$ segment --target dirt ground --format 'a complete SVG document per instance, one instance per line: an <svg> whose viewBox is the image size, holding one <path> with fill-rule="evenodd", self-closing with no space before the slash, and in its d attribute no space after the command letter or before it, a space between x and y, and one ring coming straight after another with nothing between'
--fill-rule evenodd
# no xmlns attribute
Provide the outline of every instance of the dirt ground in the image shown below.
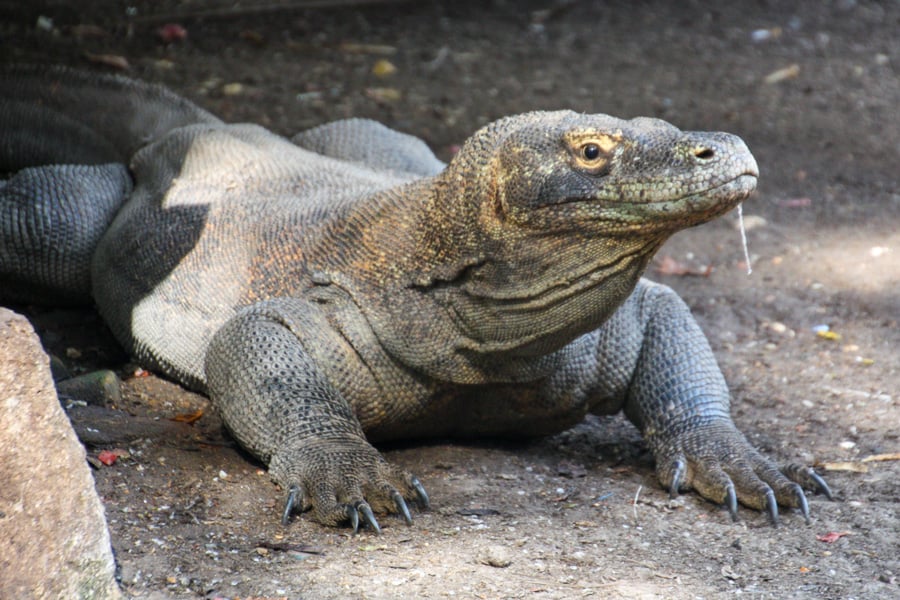
<svg viewBox="0 0 900 600"><path fill-rule="evenodd" d="M526 443L434 441L384 448L388 459L417 474L432 495L433 510L415 513L413 526L382 516L383 536L321 527L301 516L285 528L279 522L282 495L260 467L228 440L211 410L192 426L167 420L205 407L207 401L154 376L138 377L96 316L88 311L20 307L34 320L46 346L74 372L113 367L125 380L123 400L113 415L76 408L71 412L83 435L99 435L88 454L119 448L128 454L94 472L105 503L124 589L135 598L724 598L900 598L900 460L864 460L900 452L900 77L900 3L851 0L711 3L546 1L416 2L320 9L272 8L277 2L148 1L0 2L2 61L61 63L108 71L127 59L127 74L167 85L227 120L257 122L285 135L340 116L367 116L424 138L444 159L476 128L502 115L544 108L662 117L685 129L731 131L746 139L761 166L760 190L745 206L753 274L747 277L735 215L677 236L662 251L648 275L676 288L688 302L709 337L733 391L734 420L756 446L778 461L816 464L838 494L837 502L811 495L812 525L788 513L778 529L747 508L733 524L725 511L690 493L672 502L656 482L651 459L635 429L620 417L598 418L551 438ZM200 16L210 6L225 14Z"/></svg>

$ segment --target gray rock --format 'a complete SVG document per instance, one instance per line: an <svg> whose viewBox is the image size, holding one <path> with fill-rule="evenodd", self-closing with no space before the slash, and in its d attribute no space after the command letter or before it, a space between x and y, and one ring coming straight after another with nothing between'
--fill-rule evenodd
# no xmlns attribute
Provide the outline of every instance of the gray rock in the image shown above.
<svg viewBox="0 0 900 600"><path fill-rule="evenodd" d="M57 381L56 387L59 395L64 398L82 401L88 404L105 407L109 407L121 404L122 400L119 377L111 370L99 370L75 377Z"/></svg>
<svg viewBox="0 0 900 600"><path fill-rule="evenodd" d="M0 591L0 598L51 598L96 599L120 598L121 594L114 580L114 563L103 507L95 490L92 476L85 460L85 453L59 403L50 374L49 363L28 320L0 307L0 483Z"/></svg>
<svg viewBox="0 0 900 600"><path fill-rule="evenodd" d="M513 563L510 552L505 547L498 545L490 545L483 548L480 552L477 558L478 562L490 566L498 568L506 568Z"/></svg>

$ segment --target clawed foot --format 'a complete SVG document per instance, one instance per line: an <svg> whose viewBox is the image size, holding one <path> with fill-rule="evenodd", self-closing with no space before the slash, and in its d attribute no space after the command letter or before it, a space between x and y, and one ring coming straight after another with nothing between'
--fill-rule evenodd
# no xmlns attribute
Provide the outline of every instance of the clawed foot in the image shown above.
<svg viewBox="0 0 900 600"><path fill-rule="evenodd" d="M354 534L358 532L361 518L363 523L369 527L377 534L381 534L381 528L369 504L364 501L357 501L351 504L346 504L344 508ZM300 488L297 484L290 486L285 503L282 516L282 524L287 525L293 512L302 506ZM394 490L391 494L396 511L402 516L407 525L412 525L412 517L406 501L400 491ZM416 495L415 501L420 508L427 509L430 505L430 501L426 491L420 482L416 477L411 477L411 483Z"/></svg>
<svg viewBox="0 0 900 600"><path fill-rule="evenodd" d="M826 482L810 468L802 465L792 464L780 469L751 446L731 423L716 423L697 427L674 438L649 440L657 459L657 472L660 481L673 498L681 491L693 489L709 500L726 506L733 519L737 520L738 503L767 513L772 524L777 526L779 522L779 505L797 508L809 525L809 508L804 488L823 493L830 501L834 497Z"/></svg>
<svg viewBox="0 0 900 600"><path fill-rule="evenodd" d="M288 490L281 521L286 525L294 512L310 511L314 519L322 524L335 526L348 522L356 534L361 524L369 527L376 533L381 533L381 528L375 516L375 511L399 514L408 525L413 521L407 501L415 502L420 508L428 509L429 497L419 479L387 463L376 450L363 439L352 435L335 439L314 441L293 447L274 456L270 464L270 475Z"/></svg>

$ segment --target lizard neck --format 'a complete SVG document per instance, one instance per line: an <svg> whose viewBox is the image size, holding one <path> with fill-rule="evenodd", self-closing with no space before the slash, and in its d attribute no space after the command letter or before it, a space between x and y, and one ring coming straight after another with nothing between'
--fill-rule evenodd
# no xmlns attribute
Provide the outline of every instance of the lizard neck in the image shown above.
<svg viewBox="0 0 900 600"><path fill-rule="evenodd" d="M344 222L361 223L352 267L346 271L364 275L364 302L359 302L383 347L396 359L440 380L469 383L503 380L520 381L542 376L555 363L551 353L604 322L629 294L662 240L637 235L623 238L604 237L571 230L545 234L505 227L497 219L493 173L472 176L472 165L464 165L470 175L463 177L452 167L435 178L416 181L401 188L383 192L377 202L362 203L364 213Z"/></svg>

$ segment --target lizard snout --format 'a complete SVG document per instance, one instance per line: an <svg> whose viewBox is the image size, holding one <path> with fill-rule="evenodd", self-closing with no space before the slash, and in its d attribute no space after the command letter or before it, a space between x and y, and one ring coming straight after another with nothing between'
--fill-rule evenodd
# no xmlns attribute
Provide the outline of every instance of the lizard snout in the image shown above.
<svg viewBox="0 0 900 600"><path fill-rule="evenodd" d="M705 168L714 168L725 176L739 177L745 175L759 177L759 170L756 161L746 144L741 138L735 135L721 132L699 132L688 134L679 144L676 152L688 163L696 167Z"/></svg>

